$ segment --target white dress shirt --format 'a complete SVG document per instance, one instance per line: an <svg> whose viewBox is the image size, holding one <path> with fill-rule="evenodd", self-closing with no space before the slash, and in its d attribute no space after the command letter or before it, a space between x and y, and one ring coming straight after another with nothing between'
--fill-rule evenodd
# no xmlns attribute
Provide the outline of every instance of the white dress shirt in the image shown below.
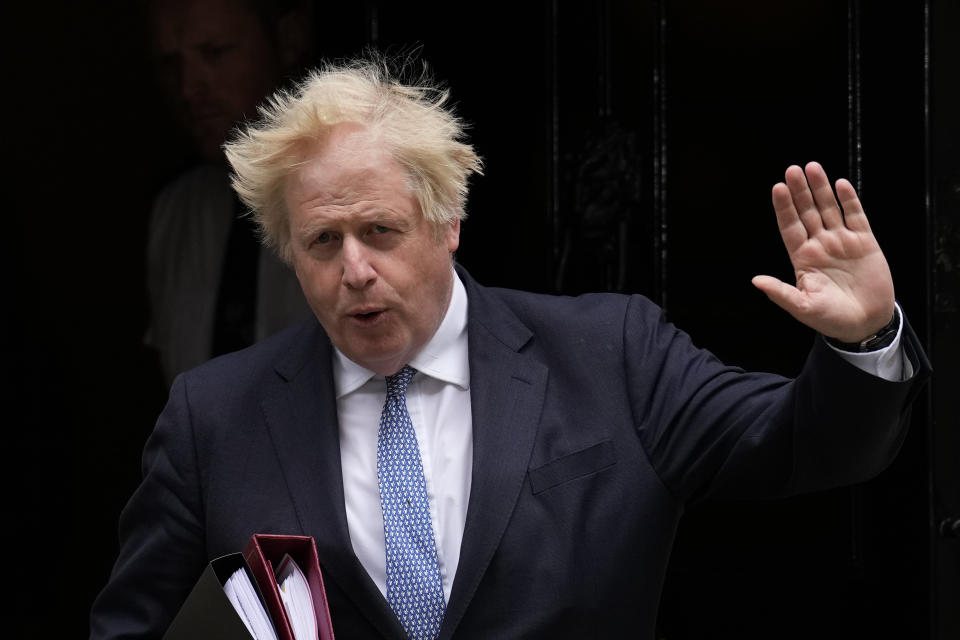
<svg viewBox="0 0 960 640"><path fill-rule="evenodd" d="M429 343L409 364L418 371L407 391L407 403L421 454L445 598L449 602L452 584L457 569L471 485L473 443L467 332L467 296L460 278L455 274L451 301L441 325ZM342 475L348 528L354 552L381 592L386 595L385 540L377 473L377 450L379 421L386 394L385 377L359 366L336 349L333 367L339 420ZM888 380L901 380L911 376L912 368L899 347L901 334L899 330L894 342L883 350L861 354L836 350L842 357L864 371Z"/></svg>
<svg viewBox="0 0 960 640"><path fill-rule="evenodd" d="M472 462L472 425L467 334L467 296L460 278L454 274L451 300L443 320L433 338L408 364L418 371L406 392L408 410L414 427L422 460L445 598L449 602L452 584L458 564L471 484ZM341 461L348 529L355 554L382 593L386 596L385 544L382 513L377 476L377 452L379 421L386 394L385 378L359 366L336 349L333 367L339 420Z"/></svg>

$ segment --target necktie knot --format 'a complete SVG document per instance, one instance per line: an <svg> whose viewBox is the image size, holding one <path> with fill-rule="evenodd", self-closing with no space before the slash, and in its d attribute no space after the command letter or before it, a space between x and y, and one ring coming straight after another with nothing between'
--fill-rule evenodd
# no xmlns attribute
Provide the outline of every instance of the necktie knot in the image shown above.
<svg viewBox="0 0 960 640"><path fill-rule="evenodd" d="M406 365L395 374L386 376L387 391L387 395L391 397L404 397L407 388L417 370L409 365Z"/></svg>

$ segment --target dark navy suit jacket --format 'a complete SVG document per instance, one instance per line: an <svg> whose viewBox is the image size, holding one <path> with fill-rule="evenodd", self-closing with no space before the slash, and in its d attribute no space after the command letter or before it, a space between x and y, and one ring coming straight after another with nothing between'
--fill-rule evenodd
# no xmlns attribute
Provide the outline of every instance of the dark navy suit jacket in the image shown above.
<svg viewBox="0 0 960 640"><path fill-rule="evenodd" d="M826 488L870 478L890 463L903 439L910 405L929 369L913 331L905 327L902 342L916 372L906 383L879 380L846 363L818 338L801 375L795 380L725 366L662 318L660 309L642 297L601 294L563 298L481 287L460 269L468 294L468 325L474 448L472 484L461 554L440 638L653 638L657 606L674 533L686 503L712 495L769 496ZM120 518L121 549L113 574L92 610L93 638L160 637L210 558L241 550L253 533L303 534L315 537L337 638L403 638L402 627L352 551L344 507L330 341L313 321L240 352L219 358L178 377L143 455L144 479Z"/></svg>

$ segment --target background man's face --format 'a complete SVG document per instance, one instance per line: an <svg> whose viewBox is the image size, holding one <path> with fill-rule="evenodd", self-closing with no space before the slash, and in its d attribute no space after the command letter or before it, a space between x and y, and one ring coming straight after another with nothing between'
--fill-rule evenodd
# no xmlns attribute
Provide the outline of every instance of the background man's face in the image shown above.
<svg viewBox="0 0 960 640"><path fill-rule="evenodd" d="M394 374L431 339L446 312L452 289L451 255L459 243L459 222L448 225L438 242L431 225L424 220L417 200L409 191L404 170L360 125L338 125L323 142L321 152L288 179L284 195L288 211L295 271L310 306L334 344L353 361L382 375Z"/></svg>
<svg viewBox="0 0 960 640"><path fill-rule="evenodd" d="M257 16L247 8L243 0L157 0L151 10L153 49L161 86L181 122L193 139L201 155L208 160L222 160L220 147L232 126L244 118L255 115L257 105L272 91L280 77L280 63L277 50Z"/></svg>

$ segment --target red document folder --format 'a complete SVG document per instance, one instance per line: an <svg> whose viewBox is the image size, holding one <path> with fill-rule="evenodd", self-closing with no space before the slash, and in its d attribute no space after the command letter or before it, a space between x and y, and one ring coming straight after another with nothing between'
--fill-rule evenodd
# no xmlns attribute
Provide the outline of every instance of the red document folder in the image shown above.
<svg viewBox="0 0 960 640"><path fill-rule="evenodd" d="M318 640L335 640L315 544L312 537L268 534L254 534L241 553L234 553L212 560L201 576L164 636L164 640L189 640L200 638L207 640L250 640L251 636L224 592L223 586L233 571L242 566L247 570L273 622L278 640L294 640L292 629L281 599L274 572L285 554L289 554L305 575L310 587L317 624Z"/></svg>
<svg viewBox="0 0 960 640"><path fill-rule="evenodd" d="M312 537L268 534L254 534L243 551L243 555L260 589L274 624L279 640L293 640L294 636L282 602L274 575L274 571L285 554L289 554L305 574L310 588L317 620L318 640L335 640L315 544Z"/></svg>

